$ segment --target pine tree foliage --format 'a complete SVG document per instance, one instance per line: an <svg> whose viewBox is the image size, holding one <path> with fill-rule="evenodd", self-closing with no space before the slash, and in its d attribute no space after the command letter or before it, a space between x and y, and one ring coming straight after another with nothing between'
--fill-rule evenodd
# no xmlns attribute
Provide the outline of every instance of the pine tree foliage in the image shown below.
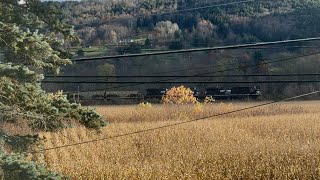
<svg viewBox="0 0 320 180"><path fill-rule="evenodd" d="M73 31L72 27L66 24L61 21L61 15L53 3L43 3L38 0L26 0L22 3L17 0L2 0L0 3L0 123L8 122L25 121L35 130L53 131L78 122L89 128L99 128L105 124L100 115L96 114L93 110L81 107L79 104L70 104L61 91L55 94L47 93L41 89L41 82L45 76L41 75L45 72L58 74L63 66L71 64L70 55L62 50L62 45L67 41L76 41L77 37ZM65 177L47 170L43 166L39 165L34 162L25 160L22 155L14 154L6 154L4 151L4 144L11 147L13 151L17 151L13 145L19 143L18 147L22 147L21 138L9 138L4 134L0 134L0 140L4 142L0 146L0 179L65 179Z"/></svg>
<svg viewBox="0 0 320 180"><path fill-rule="evenodd" d="M0 87L1 119L15 121L20 119L29 120L30 126L37 130L54 130L65 127L66 123L70 121L76 120L88 127L93 128L98 128L105 124L100 116L90 109L86 109L77 104L70 104L64 95L60 92L54 95L44 92L41 88L41 80L43 80L43 72L55 73L56 74L60 72L62 66L71 64L70 55L61 48L65 41L76 41L78 40L71 26L61 21L61 14L57 9L56 4L48 2L43 3L38 0L25 0L23 4L16 0L5 0L0 2L0 61ZM12 109L12 111L7 111L7 109Z"/></svg>
<svg viewBox="0 0 320 180"><path fill-rule="evenodd" d="M0 153L0 165L2 168L0 171L0 176L2 179L13 180L27 179L31 180L44 179L53 180L66 179L69 178L47 170L44 166L34 163L36 162L29 162L24 159L22 155L17 154L7 155Z"/></svg>

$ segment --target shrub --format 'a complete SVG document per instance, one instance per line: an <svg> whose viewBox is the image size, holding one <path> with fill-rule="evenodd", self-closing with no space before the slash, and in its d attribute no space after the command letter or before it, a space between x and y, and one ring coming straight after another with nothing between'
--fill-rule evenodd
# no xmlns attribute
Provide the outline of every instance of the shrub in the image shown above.
<svg viewBox="0 0 320 180"><path fill-rule="evenodd" d="M196 98L195 96L194 98L194 92L189 88L187 88L183 86L178 86L180 87L173 87L167 91L163 97L162 98L162 102L166 104L194 104L194 103L198 102Z"/></svg>
<svg viewBox="0 0 320 180"><path fill-rule="evenodd" d="M144 103L146 102L142 102L137 106L140 108L146 109L147 108L151 108L152 106L152 104L148 102Z"/></svg>
<svg viewBox="0 0 320 180"><path fill-rule="evenodd" d="M211 96L206 96L204 102L204 104L207 104L215 102L215 99Z"/></svg>
<svg viewBox="0 0 320 180"><path fill-rule="evenodd" d="M80 117L80 122L88 128L98 129L106 125L106 122L102 120L101 116L94 111L93 109L85 108L79 108L77 112L81 118Z"/></svg>

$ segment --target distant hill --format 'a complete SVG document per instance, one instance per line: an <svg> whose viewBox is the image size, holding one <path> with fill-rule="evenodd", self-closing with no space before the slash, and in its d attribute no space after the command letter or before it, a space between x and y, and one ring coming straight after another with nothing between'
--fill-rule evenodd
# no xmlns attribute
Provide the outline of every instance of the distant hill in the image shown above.
<svg viewBox="0 0 320 180"><path fill-rule="evenodd" d="M181 48L185 46L208 46L220 44L229 44L290 39L316 36L320 35L319 29L320 23L320 1L298 0L271 1L269 0L205 9L194 11L178 13L168 13L150 16L145 15L169 11L173 11L209 5L214 3L209 3L205 0L174 0L170 1L164 0L142 0L128 1L125 0L121 1L95 1L65 2L61 4L66 20L74 26L85 46L125 42L132 42L132 39L147 39L151 40L153 45L166 46L174 49ZM218 4L225 2L217 0L214 4Z"/></svg>
<svg viewBox="0 0 320 180"><path fill-rule="evenodd" d="M186 12L164 13L170 11L176 11L215 4L223 4L226 0L216 0L210 3L206 0L120 0L109 1L88 0L88 1L56 3L63 12L63 19L69 24L73 25L81 40L81 45L67 43L66 47L77 57L101 56L106 55L141 53L168 50L203 47L210 47L226 45L272 41L320 36L320 0L283 0L279 1L269 0L258 0L254 2L211 8L200 9ZM270 49L242 49L230 51L179 54L167 56L157 56L127 59L118 59L107 61L97 61L76 64L63 71L67 73L98 75L112 74L121 75L147 75L157 72L166 72L171 69L181 69L189 67L201 67L217 65L219 67L211 68L210 71L220 71L228 68L243 67L254 64L258 66L251 68L240 68L239 70L225 73L236 74L293 73L320 72L320 57L316 56L303 58L273 65L265 65L264 62L275 58L293 56L300 54L317 52L320 42L290 44L286 46L274 46ZM284 91L292 93L299 92L299 88L294 85L273 85L269 86L261 84L264 92L269 91L269 96L274 96ZM187 75L206 72L209 70L200 69L190 72L170 73L174 75ZM88 85L80 85L81 89L104 88L107 84ZM61 89L74 90L80 88L76 84L67 84ZM141 85L140 89L162 87L162 85L146 85ZM311 48L296 48L300 46L308 46ZM239 0L230 0L227 2L239 2ZM235 63L235 66L229 66L230 63Z"/></svg>

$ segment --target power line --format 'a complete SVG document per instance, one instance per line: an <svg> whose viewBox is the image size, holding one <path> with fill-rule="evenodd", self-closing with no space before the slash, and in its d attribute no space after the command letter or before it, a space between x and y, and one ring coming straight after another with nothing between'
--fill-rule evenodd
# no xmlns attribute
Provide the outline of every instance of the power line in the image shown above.
<svg viewBox="0 0 320 180"><path fill-rule="evenodd" d="M281 62L287 61L304 57L308 57L320 54L320 52L314 52L316 53L312 53L301 55L293 56L284 58L280 58L272 61L265 62L265 64L269 64ZM247 66L232 68L227 69L219 71L210 72L197 74L193 76L201 76L205 75L218 73L222 73L235 70L243 69L251 67L255 67L258 65L247 65ZM92 90L79 91L80 92L89 92L96 91L113 89L127 87L131 87L145 84L143 83L135 83L137 84L132 84L120 86L115 86L107 88L96 89ZM156 82L168 81L182 79L180 78L170 78L166 79L157 81ZM75 92L68 92L70 93L79 92L77 91L73 91Z"/></svg>
<svg viewBox="0 0 320 180"><path fill-rule="evenodd" d="M133 84L137 83L142 84L200 84L198 83L205 84L235 84L239 83L242 84L246 84L253 83L257 84L278 83L316 83L320 82L320 80L278 80L258 81L175 81L177 82L171 81L159 81L155 82L145 81L47 81L45 80L41 82L44 84L63 84L68 83L87 84Z"/></svg>
<svg viewBox="0 0 320 180"><path fill-rule="evenodd" d="M163 75L161 74L175 73L189 71L199 70L211 68L223 67L224 66L234 65L238 64L238 62L236 63L232 63L217 65L207 65L196 67L198 66L194 66L191 68L186 68L173 70L167 71L163 71L152 73L150 73L150 76L159 74ZM53 76L55 75L50 75Z"/></svg>
<svg viewBox="0 0 320 180"><path fill-rule="evenodd" d="M281 47L259 47L245 48L248 49L283 49L288 48L286 49L292 48L296 49L301 48L305 49L314 48L319 48L320 46L285 46ZM114 49L101 49L99 50L83 50L84 53L97 52L113 52L116 50ZM163 51L163 49L142 49L142 51ZM197 43L195 44L193 43L189 46L191 47L195 45L206 45L206 43ZM113 45L111 46L122 47L129 47L129 43L128 45ZM67 50L67 52L77 52L82 49L77 49L79 50ZM131 50L121 50L121 52L131 52ZM173 41L168 41L168 43L172 42ZM1 53L6 53L4 52L0 52ZM112 45L107 45L110 46Z"/></svg>
<svg viewBox="0 0 320 180"><path fill-rule="evenodd" d="M213 47L199 48L187 49L158 52L147 53L133 54L122 55L106 56L97 57L87 58L74 59L73 61L78 62L90 61L101 60L111 59L120 58L137 57L148 56L161 55L172 54L176 54L192 52L212 51L223 50L237 49L241 48L256 47L270 45L281 44L285 44L299 42L304 42L320 40L320 37L316 37L312 38L296 39L290 40L276 41L268 42L264 42L249 44L232 45L226 46Z"/></svg>
<svg viewBox="0 0 320 180"><path fill-rule="evenodd" d="M249 49L279 49L288 48L286 49L292 48L296 48L294 49L299 48L308 49L308 48L312 49L313 48L319 48L320 46L285 46L283 47L258 47L246 48Z"/></svg>
<svg viewBox="0 0 320 180"><path fill-rule="evenodd" d="M189 71L201 70L205 69L214 68L226 66L239 64L237 63L239 62L236 62L225 64L216 65L212 65L198 66L200 67L194 66L191 68L175 69L177 70L165 71L152 73L149 75L156 75L158 74L163 75L161 74L175 73Z"/></svg>
<svg viewBox="0 0 320 180"><path fill-rule="evenodd" d="M237 65L240 63L238 62L234 62L230 63L217 65L208 65L200 66L198 67L194 65L192 68L188 68L178 69L174 70L166 71L151 73L150 75L156 75L158 74L163 75L161 74L175 73L189 71L201 70L205 69L221 67L224 67L232 65ZM317 52L316 54L318 54Z"/></svg>
<svg viewBox="0 0 320 180"><path fill-rule="evenodd" d="M211 68L221 67L226 66L238 64L238 62L236 63L232 63L217 65L207 65L199 66L195 65L191 68L186 68L171 70L167 71L163 71L151 73L149 75L166 74L171 73L175 73L189 71L199 70Z"/></svg>
<svg viewBox="0 0 320 180"><path fill-rule="evenodd" d="M47 148L35 151L30 151L29 153L35 154L56 149L58 149L85 144L96 142L100 141L109 140L122 137L139 134L147 132L149 132L157 130L161 130L167 128L185 124L202 120L204 120L215 117L219 117L221 116L243 111L275 104L280 102L292 100L311 95L318 94L320 91L312 91L314 92L307 93L284 99L270 102L257 105L232 111L231 111L224 113L217 114L205 116L203 117L185 121L157 127L153 128L146 129L122 134L109 137L104 137L102 138L85 141L58 146L52 147Z"/></svg>
<svg viewBox="0 0 320 180"><path fill-rule="evenodd" d="M234 65L238 64L238 62L232 62L234 63L230 63L218 65L205 65L197 67L195 64L192 68L174 69L176 70L163 71L151 73L149 74L152 75L162 74L175 73L189 71L199 70L211 68L221 67L225 66Z"/></svg>
<svg viewBox="0 0 320 180"><path fill-rule="evenodd" d="M257 0L245 0L247 1L242 1L234 2L226 3L211 5L199 7L190 8L179 10L166 12L160 13L151 14L151 16L158 15L168 14L177 13L191 11L205 9L209 8L218 7L232 5L247 3L251 2L255 2Z"/></svg>
<svg viewBox="0 0 320 180"><path fill-rule="evenodd" d="M98 76L92 75L93 76L77 75L56 75L58 76L50 75L44 77L47 78L175 78L200 78L198 77L207 78L226 77L290 77L295 76L293 77L300 76L320 76L320 73L300 73L298 74L243 74L223 75L209 75L203 76L181 75L140 75L122 75L106 76L102 76L96 75Z"/></svg>
<svg viewBox="0 0 320 180"><path fill-rule="evenodd" d="M314 52L316 53L312 53L305 55L301 55L290 57L285 58L281 58L271 61L267 61L262 64L270 64L275 63L282 62L295 59L303 57L306 57L315 55L320 54L320 52ZM255 64L251 65L248 65L240 67L232 68L219 71L211 72L201 73L193 75L198 77L200 76L212 74L217 73L221 73L235 70L248 68L251 67L255 67L259 65L260 64ZM167 81L172 80L176 80L181 78L170 78L172 79L167 79Z"/></svg>
<svg viewBox="0 0 320 180"><path fill-rule="evenodd" d="M259 0L243 0L245 1L234 2L218 4L203 6L190 8L178 10L163 12L148 14L141 15L130 17L133 18L138 18L152 16L162 15L166 14L170 14L184 12L198 10L210 8L226 6L231 5L241 4L246 3L258 1ZM113 19L106 22L109 23L114 21L118 21L118 19ZM95 23L97 24L100 22L90 22L92 23L81 24L82 26L87 24L91 24ZM100 24L102 24L101 22Z"/></svg>

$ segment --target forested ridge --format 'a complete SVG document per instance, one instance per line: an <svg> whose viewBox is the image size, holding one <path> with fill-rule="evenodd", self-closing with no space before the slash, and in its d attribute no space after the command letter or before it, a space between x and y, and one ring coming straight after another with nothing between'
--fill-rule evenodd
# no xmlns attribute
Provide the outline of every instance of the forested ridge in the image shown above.
<svg viewBox="0 0 320 180"><path fill-rule="evenodd" d="M165 13L169 12L234 2L240 2L233 0L234 1L180 0L167 1L163 0L141 1L127 1L94 1L66 2L59 4L63 12L63 17L65 21L69 22L73 25L83 41L83 45L92 45L115 44L121 40L128 39L138 40L138 37L150 39L154 45L168 45L178 39L177 36L181 39L183 45L198 46L204 46L231 43L239 43L257 41L268 41L313 36L317 35L319 10L320 2L313 0L307 0L257 1L207 8L185 12Z"/></svg>
<svg viewBox="0 0 320 180"><path fill-rule="evenodd" d="M62 19L73 26L81 40L80 44L67 43L65 47L69 52L73 53L75 58L82 57L139 53L155 51L217 46L293 39L319 36L319 23L320 2L315 0L296 0L264 1L258 0L250 2L235 1L181 0L143 0L131 1L127 0L119 1L74 1L59 3L55 3L62 11ZM238 62L239 67L251 64L259 64L269 59L289 56L317 51L318 41L307 43L297 43L286 46L274 46L269 49L243 49L231 51L196 53L190 53L178 55L158 56L138 58L128 58L80 63L65 70L65 74L71 74L75 75L82 73L93 75L143 75L196 66L225 65L219 67L219 71L230 68L227 64L231 62ZM287 63L272 65L266 67L241 69L223 74L247 74L313 72L318 72L318 59L314 56ZM88 89L89 85L83 84L78 85L70 84L57 87L56 85L47 86L57 88L62 87L67 90ZM104 87L106 85L90 85L91 89ZM199 73L200 71L178 73L187 75ZM218 71L217 67L208 71ZM298 48L302 46L308 46L308 48ZM143 90L147 85L140 86Z"/></svg>

